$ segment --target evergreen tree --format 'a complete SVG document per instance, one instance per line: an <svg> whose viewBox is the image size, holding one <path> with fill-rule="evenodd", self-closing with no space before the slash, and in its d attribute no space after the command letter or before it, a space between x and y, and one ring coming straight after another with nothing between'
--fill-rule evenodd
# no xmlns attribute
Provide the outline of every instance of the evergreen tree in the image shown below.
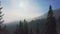
<svg viewBox="0 0 60 34"><path fill-rule="evenodd" d="M40 34L39 25L39 23L37 23L36 32L36 34Z"/></svg>
<svg viewBox="0 0 60 34"><path fill-rule="evenodd" d="M56 34L56 23L55 20L56 22L54 15L53 16L53 11L51 5L50 5L48 13L46 26L47 28L47 34Z"/></svg>
<svg viewBox="0 0 60 34"><path fill-rule="evenodd" d="M58 19L59 24L60 26L60 15Z"/></svg>
<svg viewBox="0 0 60 34"><path fill-rule="evenodd" d="M34 34L32 32L32 28L31 26L30 33L30 34Z"/></svg>
<svg viewBox="0 0 60 34"><path fill-rule="evenodd" d="M4 14L2 14L2 11L1 11L3 7L1 7L1 0L0 2L0 31L1 29L1 24L5 21L3 20L2 19Z"/></svg>
<svg viewBox="0 0 60 34"><path fill-rule="evenodd" d="M2 30L4 31L4 34L7 34L8 33L6 27L6 25L5 25Z"/></svg>
<svg viewBox="0 0 60 34"><path fill-rule="evenodd" d="M16 26L16 30L12 33L17 34L18 34L18 23Z"/></svg>
<svg viewBox="0 0 60 34"><path fill-rule="evenodd" d="M23 34L23 24L20 20L19 29L19 34Z"/></svg>
<svg viewBox="0 0 60 34"><path fill-rule="evenodd" d="M28 34L28 24L26 20L24 20L24 34Z"/></svg>
<svg viewBox="0 0 60 34"><path fill-rule="evenodd" d="M4 14L2 14L2 11L1 11L3 7L0 7L0 25L1 24L5 21L3 20L2 19ZM1 0L0 2L0 6L1 6Z"/></svg>
<svg viewBox="0 0 60 34"><path fill-rule="evenodd" d="M7 34L6 25L2 28L2 25L4 21L3 19L2 21L4 14L2 14L2 11L1 11L3 7L1 7L1 0L0 3L0 30L1 32L0 33Z"/></svg>
<svg viewBox="0 0 60 34"><path fill-rule="evenodd" d="M6 30L6 25L2 28Z"/></svg>

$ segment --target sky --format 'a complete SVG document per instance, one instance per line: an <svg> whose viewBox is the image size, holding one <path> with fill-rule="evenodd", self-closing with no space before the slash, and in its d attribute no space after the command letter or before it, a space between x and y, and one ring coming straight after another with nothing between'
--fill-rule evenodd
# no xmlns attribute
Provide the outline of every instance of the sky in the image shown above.
<svg viewBox="0 0 60 34"><path fill-rule="evenodd" d="M59 9L60 8L60 0L52 0L52 1L49 0L0 0L1 1L1 6L0 7L2 6L4 8L2 9L3 14L6 14L3 16L3 19L5 20L5 23L12 22L12 21L16 21L16 20L23 20L23 19L28 19L28 20L43 15L44 13L48 12L49 9L49 6L51 4L54 11L55 9ZM50 3L50 2L52 2Z"/></svg>

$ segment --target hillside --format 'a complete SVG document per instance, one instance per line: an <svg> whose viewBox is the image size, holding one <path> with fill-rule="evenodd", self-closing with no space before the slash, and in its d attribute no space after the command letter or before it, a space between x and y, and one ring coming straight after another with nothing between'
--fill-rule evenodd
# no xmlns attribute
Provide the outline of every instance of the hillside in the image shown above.
<svg viewBox="0 0 60 34"><path fill-rule="evenodd" d="M33 29L35 29L36 23L35 22L38 20L40 20L40 26L41 32L43 30L46 19L43 19L47 17L47 14L43 14L42 16L37 17L36 21L33 21L34 23L30 22L32 23L29 23L29 26L32 26ZM8 24L5 25L7 25L7 29L9 29L11 31L15 30L16 28L17 23L20 23L17 21L13 22L12 22ZM58 19L58 18L60 15L60 9L57 9L52 12L54 12L54 16ZM41 18L42 17L44 18ZM41 28L41 26L42 26L42 27Z"/></svg>

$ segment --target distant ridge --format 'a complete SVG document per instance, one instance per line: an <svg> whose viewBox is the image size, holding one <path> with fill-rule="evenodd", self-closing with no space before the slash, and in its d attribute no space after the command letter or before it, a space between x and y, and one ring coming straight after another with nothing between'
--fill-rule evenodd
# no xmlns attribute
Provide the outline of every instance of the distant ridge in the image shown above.
<svg viewBox="0 0 60 34"><path fill-rule="evenodd" d="M19 21L16 21L6 24L7 25L7 29L11 30L9 31L14 31L16 28L17 23L19 23ZM58 18L60 15L60 9L57 9L53 11L56 18ZM43 19L47 17L47 13L44 14L38 17L36 17L36 20L41 19Z"/></svg>
<svg viewBox="0 0 60 34"><path fill-rule="evenodd" d="M54 14L57 20L60 16L60 8L55 10L54 9Z"/></svg>
<svg viewBox="0 0 60 34"><path fill-rule="evenodd" d="M57 20L60 16L60 7L59 9L53 10L54 15L56 18ZM35 18L37 19L43 19L47 17L47 13L44 14L38 17Z"/></svg>

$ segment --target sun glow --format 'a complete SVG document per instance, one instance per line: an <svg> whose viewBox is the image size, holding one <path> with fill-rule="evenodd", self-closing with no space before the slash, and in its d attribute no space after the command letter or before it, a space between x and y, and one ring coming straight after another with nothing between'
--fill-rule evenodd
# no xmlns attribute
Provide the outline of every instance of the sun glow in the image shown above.
<svg viewBox="0 0 60 34"><path fill-rule="evenodd" d="M24 7L24 3L22 2L20 2L19 7Z"/></svg>
<svg viewBox="0 0 60 34"><path fill-rule="evenodd" d="M12 2L12 4L11 8L7 9L7 8L3 10L5 10L4 13L6 13L4 17L4 18L6 22L10 22L15 20L26 19L31 19L41 15L41 14L36 11L39 11L41 7L35 4L30 2L31 1L24 1L20 0L22 1L18 0L21 2L16 1L19 3ZM40 8L39 9L39 7L40 7Z"/></svg>

